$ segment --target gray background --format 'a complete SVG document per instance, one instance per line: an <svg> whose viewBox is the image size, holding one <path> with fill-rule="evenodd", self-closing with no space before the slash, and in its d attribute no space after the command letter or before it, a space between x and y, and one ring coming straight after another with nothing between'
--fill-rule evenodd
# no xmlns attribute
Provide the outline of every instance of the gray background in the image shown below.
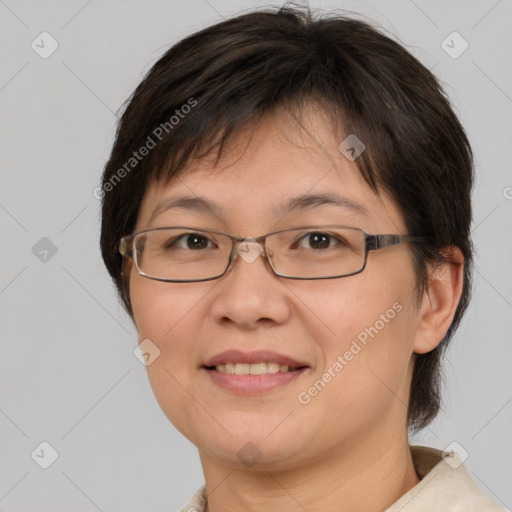
<svg viewBox="0 0 512 512"><path fill-rule="evenodd" d="M141 1L0 1L0 41L1 166L0 219L2 239L0 282L1 345L0 372L0 511L173 511L181 507L204 481L196 450L165 418L152 394L143 365L132 355L138 339L131 323L119 305L99 255L99 203L93 195L113 140L117 111L144 74L169 45L192 32L238 11L269 3L233 0ZM440 77L470 137L476 155L477 181L474 197L474 240L477 248L475 293L472 305L452 345L446 365L446 406L436 423L411 441L443 449L455 441L469 453L465 466L483 491L504 507L512 508L511 436L512 414L511 340L512 316L512 175L510 167L512 96L512 1L476 1L376 0L355 2L311 2L311 6L336 7L362 13L382 25ZM60 47L45 60L30 47L43 30L49 32ZM30 455L45 440L58 452L58 459L47 469L42 469ZM469 48L455 60L440 45L455 30L469 43ZM40 461L51 454L39 448ZM462 48L456 40L452 52Z"/></svg>

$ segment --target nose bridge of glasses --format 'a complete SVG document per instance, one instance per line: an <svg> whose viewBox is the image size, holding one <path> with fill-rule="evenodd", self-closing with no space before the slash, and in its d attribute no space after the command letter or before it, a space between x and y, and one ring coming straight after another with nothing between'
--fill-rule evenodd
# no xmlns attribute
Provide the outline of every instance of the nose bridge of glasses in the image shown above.
<svg viewBox="0 0 512 512"><path fill-rule="evenodd" d="M264 242L251 237L246 237L245 239L239 240L234 243L234 249L235 257L240 256L244 261L248 263L253 263L261 254L265 255Z"/></svg>

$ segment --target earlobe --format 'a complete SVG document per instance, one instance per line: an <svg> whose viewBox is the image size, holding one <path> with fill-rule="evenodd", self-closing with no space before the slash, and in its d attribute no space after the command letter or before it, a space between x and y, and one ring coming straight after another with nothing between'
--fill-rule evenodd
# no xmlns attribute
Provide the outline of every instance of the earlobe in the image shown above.
<svg viewBox="0 0 512 512"><path fill-rule="evenodd" d="M446 260L429 266L429 281L421 302L418 314L418 323L413 348L414 352L420 354L429 352L437 347L444 337L453 320L462 292L463 284L464 257L458 247L452 246L442 251Z"/></svg>

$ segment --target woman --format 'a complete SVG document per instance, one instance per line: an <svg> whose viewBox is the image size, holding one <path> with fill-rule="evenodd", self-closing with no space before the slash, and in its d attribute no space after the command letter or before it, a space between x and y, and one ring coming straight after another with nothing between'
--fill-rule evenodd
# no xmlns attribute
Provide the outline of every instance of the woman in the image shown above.
<svg viewBox="0 0 512 512"><path fill-rule="evenodd" d="M119 125L115 144L104 172L101 245L104 261L134 322L153 391L167 418L198 448L206 483L182 510L215 512L239 510L375 511L498 510L469 477L458 453L408 445L408 430L421 430L435 418L440 406L440 360L469 302L472 255L470 234L473 170L471 150L465 133L433 75L398 44L363 22L341 16L314 18L306 9L280 8L235 17L194 34L171 48L153 67L131 97Z"/></svg>

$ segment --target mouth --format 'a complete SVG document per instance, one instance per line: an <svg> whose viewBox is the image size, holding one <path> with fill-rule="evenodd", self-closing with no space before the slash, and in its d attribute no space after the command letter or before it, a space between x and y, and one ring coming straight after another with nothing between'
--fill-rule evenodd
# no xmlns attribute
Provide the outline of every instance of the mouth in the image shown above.
<svg viewBox="0 0 512 512"><path fill-rule="evenodd" d="M269 351L261 351L249 353L244 353L234 350L222 353L208 360L200 369L209 379L209 383L235 394L242 395L261 395L283 387L299 378L311 369L309 365L297 361L289 357Z"/></svg>
<svg viewBox="0 0 512 512"><path fill-rule="evenodd" d="M201 369L207 376L210 384L236 395L250 396L267 394L275 390L284 388L285 386L298 379L310 370L310 366L301 366L293 367L277 363L261 361L263 362L250 364L244 363L226 363L213 366L202 366Z"/></svg>
<svg viewBox="0 0 512 512"><path fill-rule="evenodd" d="M264 375L293 372L309 367L305 365L292 367L288 365L275 362L269 362L261 361L261 362L249 364L250 363L231 363L219 364L212 366L203 366L206 370L216 371L220 373L235 375Z"/></svg>

